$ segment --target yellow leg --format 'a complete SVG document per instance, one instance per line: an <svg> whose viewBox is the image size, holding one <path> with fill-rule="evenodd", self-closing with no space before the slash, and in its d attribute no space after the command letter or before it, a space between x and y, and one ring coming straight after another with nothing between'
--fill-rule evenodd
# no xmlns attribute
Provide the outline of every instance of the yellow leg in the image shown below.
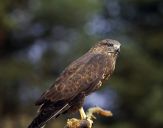
<svg viewBox="0 0 163 128"><path fill-rule="evenodd" d="M82 106L79 110L80 115L82 120L85 119L86 119L86 115Z"/></svg>

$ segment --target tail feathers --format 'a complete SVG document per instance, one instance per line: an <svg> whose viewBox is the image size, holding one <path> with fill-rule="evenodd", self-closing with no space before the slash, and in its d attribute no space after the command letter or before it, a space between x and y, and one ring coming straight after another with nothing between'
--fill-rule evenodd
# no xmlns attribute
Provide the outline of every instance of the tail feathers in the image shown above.
<svg viewBox="0 0 163 128"><path fill-rule="evenodd" d="M32 122L28 127L29 128L40 128L44 126L48 120L49 120L54 117L56 117L56 118L66 110L69 108L69 105L67 104L64 105L56 108L55 109L50 107L47 107L41 110L37 116L36 116Z"/></svg>

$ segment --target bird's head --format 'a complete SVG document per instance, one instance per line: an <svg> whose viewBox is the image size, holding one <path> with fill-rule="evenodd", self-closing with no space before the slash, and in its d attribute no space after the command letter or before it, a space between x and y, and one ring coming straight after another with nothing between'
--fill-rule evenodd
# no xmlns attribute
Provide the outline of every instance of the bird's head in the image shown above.
<svg viewBox="0 0 163 128"><path fill-rule="evenodd" d="M118 41L110 39L106 39L101 41L100 41L94 46L92 50L95 52L101 53L101 52L105 53L110 54L118 55L120 51L120 47L121 45Z"/></svg>

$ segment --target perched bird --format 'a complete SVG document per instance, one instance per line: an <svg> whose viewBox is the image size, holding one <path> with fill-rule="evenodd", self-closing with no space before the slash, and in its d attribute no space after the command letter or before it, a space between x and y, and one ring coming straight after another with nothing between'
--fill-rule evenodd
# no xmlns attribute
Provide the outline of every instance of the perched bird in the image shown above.
<svg viewBox="0 0 163 128"><path fill-rule="evenodd" d="M109 39L105 39L105 40L100 41L92 47L89 51L79 58L70 64L60 75L49 89L42 94L40 98L36 101L36 105L40 106L39 112L32 122L28 127L29 128L39 128L44 126L47 122L49 120L54 117L56 118L57 117L62 114L75 112L79 110L81 117L81 119L86 119L86 116L82 106L84 101L85 97L96 90L101 86L103 81L108 79L113 72L115 68L115 65L117 57L120 51L120 47L121 45L118 41Z"/></svg>

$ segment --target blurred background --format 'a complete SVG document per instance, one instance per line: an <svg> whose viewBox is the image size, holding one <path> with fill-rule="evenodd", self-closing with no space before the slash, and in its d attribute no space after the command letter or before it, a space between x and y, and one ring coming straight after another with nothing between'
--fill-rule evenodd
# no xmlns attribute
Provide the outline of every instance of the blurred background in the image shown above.
<svg viewBox="0 0 163 128"><path fill-rule="evenodd" d="M163 0L13 0L0 0L0 128L26 128L36 114L37 107L34 106L34 102L41 94L41 93L51 85L62 70L71 62L89 50L89 48L99 40L107 38L115 39L122 43L121 52L116 65L116 70L110 80L97 92L87 97L85 104L85 109L92 106L100 106L113 112L114 116L110 118L106 118L98 116L94 126L96 128L163 128ZM52 120L48 123L47 128L63 128L66 121L66 117L61 117L56 120Z"/></svg>

